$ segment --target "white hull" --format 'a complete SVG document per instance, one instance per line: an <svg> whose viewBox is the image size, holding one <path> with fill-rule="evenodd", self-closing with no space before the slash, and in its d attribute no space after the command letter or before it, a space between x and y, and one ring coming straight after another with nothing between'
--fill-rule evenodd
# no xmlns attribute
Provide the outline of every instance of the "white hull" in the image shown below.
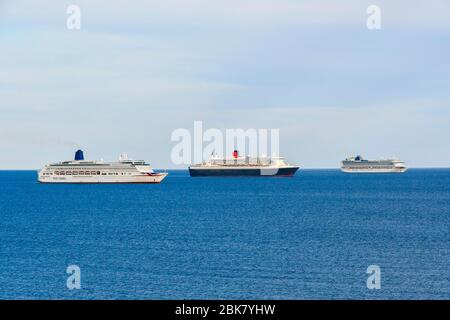
<svg viewBox="0 0 450 320"><path fill-rule="evenodd" d="M396 167L395 167L387 169L385 168L369 168L371 169L365 168L360 168L362 169L354 168L341 168L341 171L345 173L403 173L408 170L407 169L406 167L400 167L402 168Z"/></svg>
<svg viewBox="0 0 450 320"><path fill-rule="evenodd" d="M39 175L38 180L41 183L72 183L91 184L104 183L106 184L111 183L115 184L124 183L135 183L154 184L159 183L169 174L165 173L157 173L149 175L122 176L45 176Z"/></svg>

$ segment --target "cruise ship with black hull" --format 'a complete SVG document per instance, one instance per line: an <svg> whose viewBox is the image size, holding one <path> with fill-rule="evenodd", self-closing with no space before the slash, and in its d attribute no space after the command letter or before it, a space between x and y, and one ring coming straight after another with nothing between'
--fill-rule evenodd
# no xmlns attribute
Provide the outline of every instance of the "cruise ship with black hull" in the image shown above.
<svg viewBox="0 0 450 320"><path fill-rule="evenodd" d="M207 161L200 164L192 165L189 168L190 177L224 176L264 176L268 177L272 176L285 177L293 176L299 168L298 166L294 166L286 163L282 157L266 157L260 158L240 157L237 150L235 150L232 158L221 158L214 155Z"/></svg>

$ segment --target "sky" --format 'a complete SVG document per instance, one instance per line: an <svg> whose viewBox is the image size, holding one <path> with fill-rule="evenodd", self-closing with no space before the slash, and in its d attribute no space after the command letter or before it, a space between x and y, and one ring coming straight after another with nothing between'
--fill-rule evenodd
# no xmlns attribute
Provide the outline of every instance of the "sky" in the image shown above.
<svg viewBox="0 0 450 320"><path fill-rule="evenodd" d="M305 168L337 168L344 157L360 153L367 158L399 157L412 167L450 167L450 0L409 1L321 0L150 0L146 1L82 0L60 1L0 0L0 169L37 169L48 163L71 159L76 148L83 148L86 158L113 161L124 151L131 157L148 160L154 168L182 168L171 161L171 150L177 144L171 140L171 133L180 127L193 131L194 121L202 121L204 128L280 129L280 152L289 162ZM381 30L369 30L366 25L368 5L378 5L381 10ZM72 31L67 28L67 6L77 4L81 11L81 29Z"/></svg>

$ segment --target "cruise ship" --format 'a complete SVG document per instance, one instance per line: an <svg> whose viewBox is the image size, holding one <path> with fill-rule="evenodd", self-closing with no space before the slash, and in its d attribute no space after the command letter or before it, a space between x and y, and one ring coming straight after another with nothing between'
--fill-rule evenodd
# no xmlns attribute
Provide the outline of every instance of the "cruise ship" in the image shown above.
<svg viewBox="0 0 450 320"><path fill-rule="evenodd" d="M348 158L342 161L342 165L341 170L346 173L401 173L406 172L407 168L404 162L396 159L372 160L367 160L358 155L359 156Z"/></svg>
<svg viewBox="0 0 450 320"><path fill-rule="evenodd" d="M238 150L234 150L232 158L220 158L213 154L209 160L200 164L190 165L189 170L190 176L194 177L209 176L293 176L300 167L287 164L282 157L265 157L251 158L247 156L239 156Z"/></svg>
<svg viewBox="0 0 450 320"><path fill-rule="evenodd" d="M43 169L38 172L38 181L42 183L160 183L167 175L167 173L155 173L151 168L149 164L142 160L130 160L126 154L121 155L118 162L112 163L97 161L84 160L84 155L82 150L77 150L73 161L67 161L46 165Z"/></svg>

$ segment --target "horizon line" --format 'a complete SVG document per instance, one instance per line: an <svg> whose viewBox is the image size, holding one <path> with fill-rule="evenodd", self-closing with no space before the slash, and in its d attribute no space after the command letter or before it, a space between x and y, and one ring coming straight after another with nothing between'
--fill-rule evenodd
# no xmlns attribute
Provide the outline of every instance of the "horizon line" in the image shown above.
<svg viewBox="0 0 450 320"><path fill-rule="evenodd" d="M301 167L300 166L299 171L304 170L339 170L342 168L338 167ZM422 166L424 167L408 167L408 170L415 169L450 169L450 166L445 167L443 166L435 166L431 167L427 166ZM23 169L16 168L6 169L0 168L0 171L38 171L42 169L40 168L36 169L30 168L21 168ZM185 168L153 168L153 170L162 170L181 171L186 171L190 169L187 167Z"/></svg>

